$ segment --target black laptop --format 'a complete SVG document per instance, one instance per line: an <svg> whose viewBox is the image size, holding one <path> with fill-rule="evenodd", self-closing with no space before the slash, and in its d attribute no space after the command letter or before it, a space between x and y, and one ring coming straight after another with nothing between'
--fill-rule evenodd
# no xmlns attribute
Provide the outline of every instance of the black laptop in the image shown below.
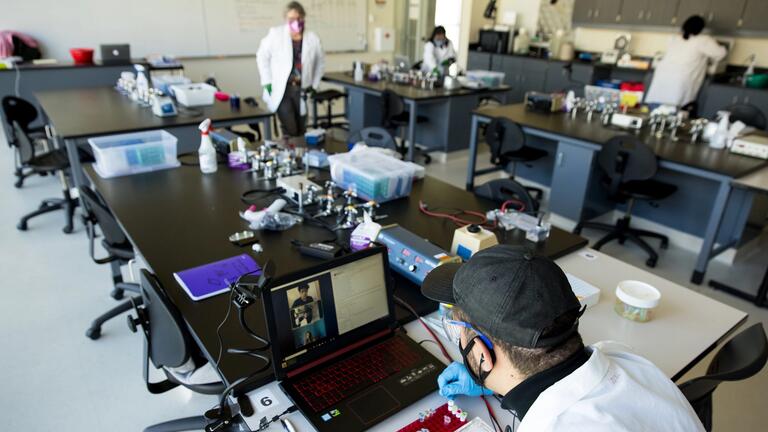
<svg viewBox="0 0 768 432"><path fill-rule="evenodd" d="M276 376L283 390L318 431L364 431L436 390L436 380L443 367L441 362L397 328L392 298L386 248L376 247L340 258L292 276L291 282L277 281L264 294L264 305Z"/></svg>
<svg viewBox="0 0 768 432"><path fill-rule="evenodd" d="M122 65L131 63L130 44L103 44L105 45L100 45L101 61L103 65Z"/></svg>

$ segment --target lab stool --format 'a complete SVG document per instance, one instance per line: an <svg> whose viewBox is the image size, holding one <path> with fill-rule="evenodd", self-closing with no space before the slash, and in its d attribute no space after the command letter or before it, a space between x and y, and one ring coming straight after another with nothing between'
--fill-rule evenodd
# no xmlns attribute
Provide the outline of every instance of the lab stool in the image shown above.
<svg viewBox="0 0 768 432"><path fill-rule="evenodd" d="M349 125L346 121L340 122L334 122L333 118L343 118L346 116L347 106L347 94L337 90L330 89L327 90L316 92L313 97L313 109L314 116L313 127L315 128L322 127L327 129L329 128L338 127L347 130ZM343 98L345 102L345 113L333 114L332 107L334 101ZM318 114L318 106L321 102L326 104L326 115L324 116L324 120L321 124Z"/></svg>

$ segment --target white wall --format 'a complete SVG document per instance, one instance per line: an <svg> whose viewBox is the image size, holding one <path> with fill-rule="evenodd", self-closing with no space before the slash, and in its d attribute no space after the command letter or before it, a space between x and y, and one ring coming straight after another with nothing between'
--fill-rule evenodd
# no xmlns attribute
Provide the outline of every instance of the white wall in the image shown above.
<svg viewBox="0 0 768 432"><path fill-rule="evenodd" d="M243 96L253 96L258 98L262 93L256 62L255 55L251 56L230 57L192 58L183 59L186 75L194 81L204 80L212 73L220 86L225 91L239 94ZM383 4L379 4L374 0L368 0L368 51L355 53L334 53L326 55L326 71L333 71L350 70L354 61L374 62L384 59L391 62L394 52L373 52L374 40L374 28L379 27L395 28L395 11L396 1L390 0ZM253 52L258 49L254 45Z"/></svg>

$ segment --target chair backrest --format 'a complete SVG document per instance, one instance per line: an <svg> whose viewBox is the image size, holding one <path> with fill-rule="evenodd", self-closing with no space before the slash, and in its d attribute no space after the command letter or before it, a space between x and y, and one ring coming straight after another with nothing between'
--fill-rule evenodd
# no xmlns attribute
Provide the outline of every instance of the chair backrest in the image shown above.
<svg viewBox="0 0 768 432"><path fill-rule="evenodd" d="M14 138L12 144L17 147L19 157L19 161L23 165L31 161L35 155L35 151L33 142L18 122L12 121L12 127Z"/></svg>
<svg viewBox="0 0 768 432"><path fill-rule="evenodd" d="M108 245L117 248L130 244L128 240L112 213L101 198L95 191L88 186L81 186L79 190L80 197L82 198L85 209L100 227L105 241Z"/></svg>
<svg viewBox="0 0 768 432"><path fill-rule="evenodd" d="M145 316L149 324L147 334L148 352L149 358L156 368L175 368L186 364L191 356L192 341L184 322L178 311L165 293L157 277L145 269L142 268L140 285Z"/></svg>
<svg viewBox="0 0 768 432"><path fill-rule="evenodd" d="M382 124L386 126L390 125L390 119L396 116L400 115L406 111L405 103L401 96L391 90L386 90L381 94L382 106L382 112L383 120Z"/></svg>
<svg viewBox="0 0 768 432"><path fill-rule="evenodd" d="M680 390L699 415L707 430L711 430L711 414L712 394L719 384L724 381L735 381L747 379L755 375L761 371L768 360L768 342L762 323L757 323L737 335L727 342L717 353L708 367L707 375L687 381L679 386Z"/></svg>
<svg viewBox="0 0 768 432"><path fill-rule="evenodd" d="M2 99L2 106L3 112L7 121L11 126L14 121L21 126L23 130L27 131L30 125L38 116L38 110L34 105L25 99L13 96L7 96Z"/></svg>
<svg viewBox="0 0 768 432"><path fill-rule="evenodd" d="M499 179L492 180L476 188L473 192L478 196L486 198L501 204L509 200L516 200L522 202L525 208L521 210L527 213L538 211L538 204L523 185L512 179Z"/></svg>
<svg viewBox="0 0 768 432"><path fill-rule="evenodd" d="M524 147L526 140L525 135L520 125L506 118L498 117L493 119L486 127L484 137L491 150L491 163L498 166L503 163L501 157L503 154L513 152L519 150Z"/></svg>
<svg viewBox="0 0 768 432"><path fill-rule="evenodd" d="M385 149L397 150L397 147L395 139L390 132L383 128L379 127L368 127L359 131L360 140L364 141L367 146L372 147L387 148Z"/></svg>
<svg viewBox="0 0 768 432"><path fill-rule="evenodd" d="M766 130L768 127L768 122L765 115L761 109L754 105L748 104L736 104L728 107L724 110L730 112L730 120L733 122L740 121L749 126L762 130Z"/></svg>
<svg viewBox="0 0 768 432"><path fill-rule="evenodd" d="M658 160L654 152L637 137L633 135L620 135L612 138L604 144L598 155L598 165L610 180L610 194L615 196L621 184L630 181L651 179L658 171Z"/></svg>

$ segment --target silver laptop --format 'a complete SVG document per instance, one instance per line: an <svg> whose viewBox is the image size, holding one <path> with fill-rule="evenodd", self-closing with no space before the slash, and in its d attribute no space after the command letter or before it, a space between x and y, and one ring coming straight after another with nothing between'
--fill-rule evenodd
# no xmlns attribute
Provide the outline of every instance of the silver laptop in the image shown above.
<svg viewBox="0 0 768 432"><path fill-rule="evenodd" d="M125 64L131 64L130 48L130 44L105 44L100 46L101 58L102 64L106 65Z"/></svg>

